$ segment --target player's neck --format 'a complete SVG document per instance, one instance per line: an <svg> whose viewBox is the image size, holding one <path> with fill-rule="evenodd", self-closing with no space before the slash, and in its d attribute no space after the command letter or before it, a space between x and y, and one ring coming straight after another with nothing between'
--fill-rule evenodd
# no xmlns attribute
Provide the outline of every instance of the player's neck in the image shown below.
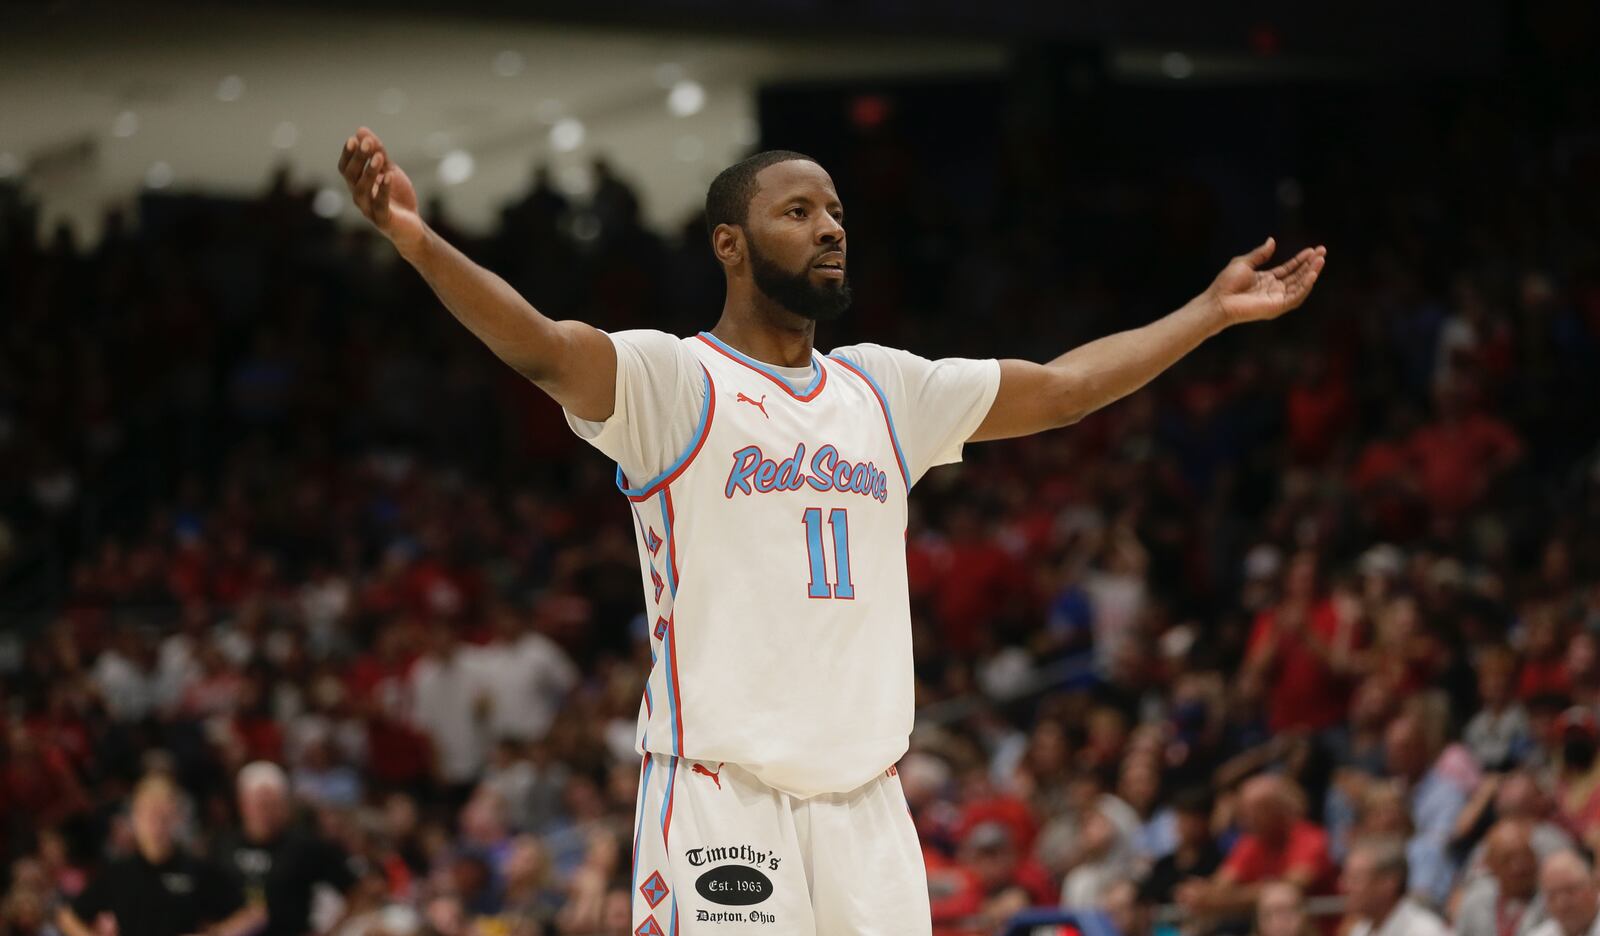
<svg viewBox="0 0 1600 936"><path fill-rule="evenodd" d="M725 310L722 317L710 333L718 339L749 357L766 364L783 367L805 367L811 365L816 322L785 312L780 316L788 321L768 321L779 316L735 315Z"/></svg>

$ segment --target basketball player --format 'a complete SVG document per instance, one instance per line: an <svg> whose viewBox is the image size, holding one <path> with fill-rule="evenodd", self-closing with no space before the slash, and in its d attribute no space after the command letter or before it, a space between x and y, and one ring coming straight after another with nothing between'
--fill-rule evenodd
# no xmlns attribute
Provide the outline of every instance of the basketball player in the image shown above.
<svg viewBox="0 0 1600 936"><path fill-rule="evenodd" d="M906 750L913 719L913 678L905 548L908 491L929 468L960 460L963 443L1019 436L1061 427L1139 388L1210 336L1231 324L1276 317L1304 302L1325 262L1320 246L1263 272L1273 241L1232 260L1203 294L1151 325L1091 342L1044 365L1020 360L929 359L870 343L815 352L816 324L839 317L850 303L843 207L828 174L811 158L789 151L761 152L723 171L710 186L706 207L711 246L726 275L727 297L716 327L686 339L647 329L608 334L582 322L547 319L504 282L440 239L419 217L415 189L372 132L362 127L345 145L338 164L360 210L421 274L450 311L501 358L561 404L574 431L618 463L617 482L632 509L654 657L635 736L643 756L633 851L633 927L638 936L737 934L852 936L930 933L929 902L919 845L894 766Z"/></svg>

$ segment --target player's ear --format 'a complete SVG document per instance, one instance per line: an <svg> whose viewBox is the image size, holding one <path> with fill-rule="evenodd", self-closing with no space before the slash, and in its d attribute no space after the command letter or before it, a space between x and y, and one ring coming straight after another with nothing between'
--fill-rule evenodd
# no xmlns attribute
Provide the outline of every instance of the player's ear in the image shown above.
<svg viewBox="0 0 1600 936"><path fill-rule="evenodd" d="M712 235L712 249L719 262L726 266L736 265L742 261L745 255L745 235L743 229L736 225L724 223L717 226Z"/></svg>

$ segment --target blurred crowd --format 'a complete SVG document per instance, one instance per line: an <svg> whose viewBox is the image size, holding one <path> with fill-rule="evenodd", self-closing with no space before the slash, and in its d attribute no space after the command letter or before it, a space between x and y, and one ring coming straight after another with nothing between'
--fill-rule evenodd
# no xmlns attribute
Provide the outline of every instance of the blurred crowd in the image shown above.
<svg viewBox="0 0 1600 936"><path fill-rule="evenodd" d="M977 447L918 485L908 543L920 714L900 775L924 843L937 934L991 934L1023 907L1060 904L1105 912L1124 933L1580 934L1597 925L1593 856L1600 845L1600 360L1600 139L1593 109L1527 111L1489 88L1365 111L1382 133L1330 134L1277 205L1280 242L1330 244L1329 269L1310 304L1282 321L1223 335L1138 395L1059 433ZM608 464L570 435L555 406L476 344L379 240L311 212L311 192L281 171L256 199L146 194L135 219L114 211L92 247L62 228L45 238L19 189L0 195L0 807L4 936L145 933L538 936L627 933L637 758L631 743L649 657L634 539ZM927 355L1050 357L1089 337L1147 321L1208 282L1198 259L1237 253L1199 183L1106 166L1074 176L1065 128L1022 127L985 164L953 166L891 121L830 165L850 206L857 307L823 344L876 339ZM683 333L711 326L723 289L697 217L673 237L643 229L628 183L598 160L592 193L566 196L541 171L490 236L467 237L432 203L431 222L554 317ZM136 925L114 913L154 868L171 906ZM948 196L956 184L988 192L982 204Z"/></svg>

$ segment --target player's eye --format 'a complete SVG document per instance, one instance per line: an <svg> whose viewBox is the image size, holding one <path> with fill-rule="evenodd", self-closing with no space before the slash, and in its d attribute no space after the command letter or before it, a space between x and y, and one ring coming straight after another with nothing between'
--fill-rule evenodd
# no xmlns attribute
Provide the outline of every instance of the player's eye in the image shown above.
<svg viewBox="0 0 1600 936"><path fill-rule="evenodd" d="M788 214L795 215L798 217L804 217L804 208L796 206L789 210Z"/></svg>

